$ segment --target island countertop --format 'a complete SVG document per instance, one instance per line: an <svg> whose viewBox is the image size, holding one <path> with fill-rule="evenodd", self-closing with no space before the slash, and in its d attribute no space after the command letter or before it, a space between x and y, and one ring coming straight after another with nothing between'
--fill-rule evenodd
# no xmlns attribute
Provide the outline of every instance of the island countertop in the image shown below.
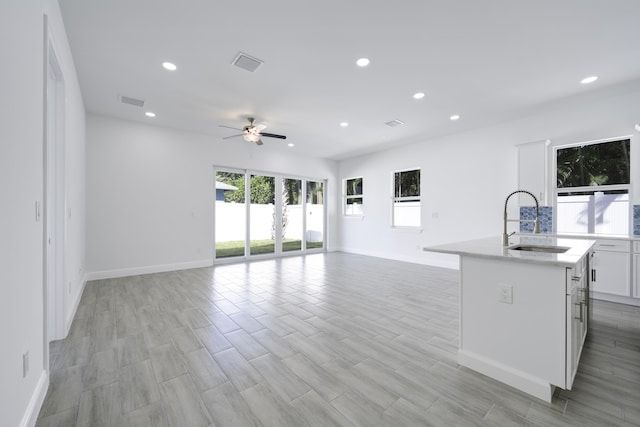
<svg viewBox="0 0 640 427"><path fill-rule="evenodd" d="M497 236L425 247L423 251L460 255L477 256L475 257L509 260L516 262L521 262L572 267L594 246L595 240L564 238L551 235L531 234L517 234L509 238L509 247L502 246L502 236ZM533 245L569 247L565 253L555 253L537 252L509 249L518 245Z"/></svg>

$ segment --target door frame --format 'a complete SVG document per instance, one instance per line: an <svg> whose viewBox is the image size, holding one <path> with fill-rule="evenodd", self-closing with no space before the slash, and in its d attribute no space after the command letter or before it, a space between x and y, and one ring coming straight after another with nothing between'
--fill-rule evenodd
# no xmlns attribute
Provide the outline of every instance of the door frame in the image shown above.
<svg viewBox="0 0 640 427"><path fill-rule="evenodd" d="M62 339L65 335L64 313L65 299L64 289L65 277L66 231L65 162L64 129L65 84L53 38L48 28L46 14L45 16L45 54L44 77L44 124L43 128L44 138L43 174L44 188L44 259L44 334L46 354L45 366L48 366L48 344L52 341Z"/></svg>

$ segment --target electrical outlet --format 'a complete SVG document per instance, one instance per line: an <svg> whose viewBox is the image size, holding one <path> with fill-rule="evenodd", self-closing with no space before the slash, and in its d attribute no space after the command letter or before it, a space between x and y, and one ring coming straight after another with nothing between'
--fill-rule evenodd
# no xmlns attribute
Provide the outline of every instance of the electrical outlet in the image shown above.
<svg viewBox="0 0 640 427"><path fill-rule="evenodd" d="M27 351L27 352L23 354L23 377L24 379L27 375L29 370L29 351Z"/></svg>
<svg viewBox="0 0 640 427"><path fill-rule="evenodd" d="M508 304L512 304L513 302L513 287L510 285L504 285L504 284L499 286L499 302L505 303Z"/></svg>

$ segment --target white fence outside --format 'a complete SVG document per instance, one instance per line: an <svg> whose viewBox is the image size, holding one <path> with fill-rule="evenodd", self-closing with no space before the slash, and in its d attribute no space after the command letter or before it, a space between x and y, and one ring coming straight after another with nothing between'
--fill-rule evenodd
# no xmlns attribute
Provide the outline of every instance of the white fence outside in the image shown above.
<svg viewBox="0 0 640 427"><path fill-rule="evenodd" d="M629 194L605 194L597 192L593 195L565 196L557 197L557 229L559 233L589 233L623 235L627 235L629 228Z"/></svg>
<svg viewBox="0 0 640 427"><path fill-rule="evenodd" d="M393 214L394 218L393 225L399 227L415 227L421 225L421 202L395 202L393 205Z"/></svg>
<svg viewBox="0 0 640 427"><path fill-rule="evenodd" d="M215 225L216 241L220 242L245 240L246 214L246 207L244 203L234 203L216 202L215 211ZM266 240L271 239L273 223L274 205L270 204L250 204L250 240ZM322 242L324 233L323 205L317 204L307 204L307 242ZM287 205L287 226L285 232L285 238L289 239L302 240L303 234L302 205Z"/></svg>

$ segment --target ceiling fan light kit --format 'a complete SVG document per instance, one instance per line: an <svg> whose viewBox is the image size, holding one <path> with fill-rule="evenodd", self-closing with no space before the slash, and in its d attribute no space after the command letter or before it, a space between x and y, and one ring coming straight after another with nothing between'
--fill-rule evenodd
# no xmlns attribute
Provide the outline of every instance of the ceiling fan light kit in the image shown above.
<svg viewBox="0 0 640 427"><path fill-rule="evenodd" d="M252 142L257 143L259 140L260 142L260 136L261 135L249 132L248 132L243 135L244 140L248 142Z"/></svg>
<svg viewBox="0 0 640 427"><path fill-rule="evenodd" d="M282 139L286 139L286 136L277 134L267 133L261 131L267 127L263 124L254 124L255 120L253 117L248 117L249 125L245 125L242 129L233 128L228 126L221 125L219 126L234 129L243 131L241 134L233 135L224 138L222 139L227 139L239 136L242 136L245 141L250 142L256 143L258 145L264 145L260 137L266 137Z"/></svg>

